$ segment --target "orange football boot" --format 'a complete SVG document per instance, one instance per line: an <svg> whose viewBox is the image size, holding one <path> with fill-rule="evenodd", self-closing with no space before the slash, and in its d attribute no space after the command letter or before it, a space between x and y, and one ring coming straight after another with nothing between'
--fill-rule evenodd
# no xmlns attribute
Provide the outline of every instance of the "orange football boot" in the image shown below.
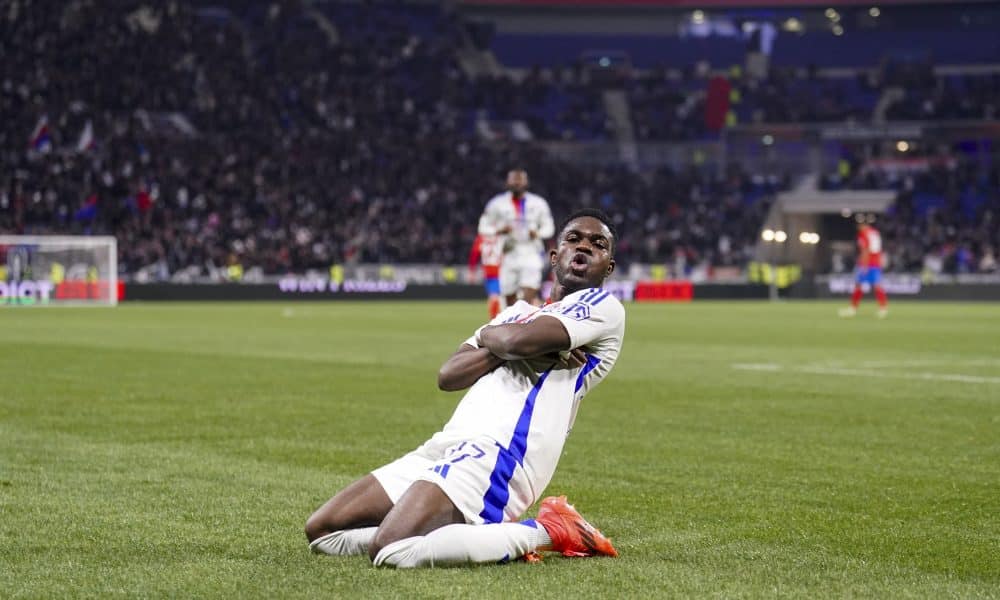
<svg viewBox="0 0 1000 600"><path fill-rule="evenodd" d="M618 553L609 539L582 517L567 501L566 496L552 497L543 500L540 506L536 522L541 523L552 540L552 549L568 557L585 557L599 555L617 557Z"/></svg>

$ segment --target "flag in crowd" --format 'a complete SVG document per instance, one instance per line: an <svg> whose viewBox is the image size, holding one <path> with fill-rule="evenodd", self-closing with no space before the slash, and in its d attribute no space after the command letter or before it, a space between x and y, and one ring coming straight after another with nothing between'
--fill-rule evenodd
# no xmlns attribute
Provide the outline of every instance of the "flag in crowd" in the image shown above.
<svg viewBox="0 0 1000 600"><path fill-rule="evenodd" d="M96 193L91 193L85 200L81 206L74 215L74 219L77 221L87 221L92 220L97 216L98 208L98 197Z"/></svg>
<svg viewBox="0 0 1000 600"><path fill-rule="evenodd" d="M94 148L95 142L93 126L92 121L88 119L79 137L76 147L76 151L82 153Z"/></svg>
<svg viewBox="0 0 1000 600"><path fill-rule="evenodd" d="M49 129L47 115L43 115L39 119L35 127L32 132L29 145L30 149L40 153L46 153L52 150L52 141Z"/></svg>

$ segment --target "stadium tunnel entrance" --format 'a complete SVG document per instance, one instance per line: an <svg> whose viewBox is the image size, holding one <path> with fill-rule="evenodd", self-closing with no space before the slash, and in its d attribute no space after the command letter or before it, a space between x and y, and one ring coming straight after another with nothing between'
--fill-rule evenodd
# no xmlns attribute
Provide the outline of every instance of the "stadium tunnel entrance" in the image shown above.
<svg viewBox="0 0 1000 600"><path fill-rule="evenodd" d="M837 261L854 253L855 215L883 215L895 198L893 190L847 190L827 191L819 189L816 175L802 177L795 189L778 194L762 226L755 250L755 259L763 263L797 265L805 276L837 269Z"/></svg>

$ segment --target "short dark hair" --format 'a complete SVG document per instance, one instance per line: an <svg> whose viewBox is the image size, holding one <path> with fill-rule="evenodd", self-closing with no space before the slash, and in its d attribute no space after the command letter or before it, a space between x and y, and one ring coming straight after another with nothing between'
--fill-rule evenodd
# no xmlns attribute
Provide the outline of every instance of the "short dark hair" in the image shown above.
<svg viewBox="0 0 1000 600"><path fill-rule="evenodd" d="M592 217L602 222L609 230L612 236L612 250L617 246L618 235L617 230L610 217L604 212L598 209L592 208L585 208L575 211L563 220L558 230L561 233L567 226L570 222L578 218L585 217Z"/></svg>

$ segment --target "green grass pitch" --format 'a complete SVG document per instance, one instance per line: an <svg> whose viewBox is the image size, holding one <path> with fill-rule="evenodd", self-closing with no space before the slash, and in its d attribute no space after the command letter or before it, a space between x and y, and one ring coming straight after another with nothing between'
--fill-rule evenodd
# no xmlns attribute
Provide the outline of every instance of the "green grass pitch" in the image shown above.
<svg viewBox="0 0 1000 600"><path fill-rule="evenodd" d="M566 559L550 554L543 563L415 571L375 570L363 557L327 558L309 554L302 530L306 516L343 485L420 444L444 423L460 396L435 390L436 369L484 317L485 303L127 304L115 309L0 309L0 595L7 598L116 597L453 597L486 598L749 597L1000 598L1000 307L994 304L894 303L890 319L877 320L870 302L854 320L839 320L833 303L694 303L686 305L630 305L624 351L612 375L585 400L549 493L564 493L617 543L620 559Z"/></svg>

